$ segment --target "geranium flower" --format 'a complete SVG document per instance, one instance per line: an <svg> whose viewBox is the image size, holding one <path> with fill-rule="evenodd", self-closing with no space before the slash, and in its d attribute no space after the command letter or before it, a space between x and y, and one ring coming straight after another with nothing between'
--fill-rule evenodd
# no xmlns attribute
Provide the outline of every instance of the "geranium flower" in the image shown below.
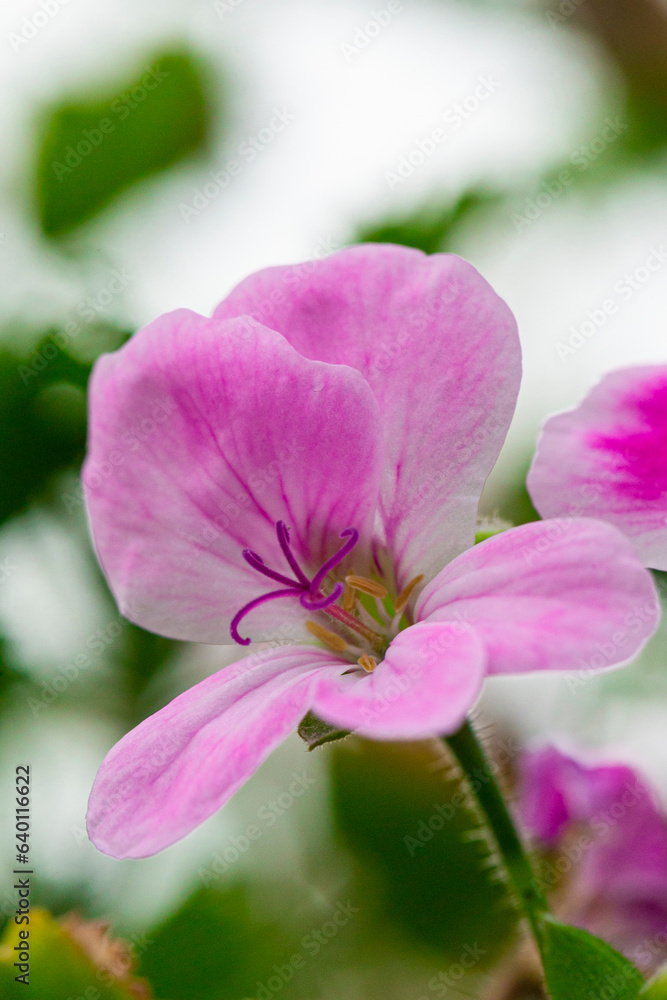
<svg viewBox="0 0 667 1000"><path fill-rule="evenodd" d="M609 520L629 537L644 564L655 569L667 570L667 365L621 369L608 374L575 409L552 417L546 422L528 479L529 490L535 506L544 518L573 513Z"/></svg>
<svg viewBox="0 0 667 1000"><path fill-rule="evenodd" d="M524 755L520 763L519 806L525 827L548 853L542 863L542 877L548 889L554 890L554 907L560 917L606 939L649 975L667 956L667 822L656 798L641 776L632 768L623 764L585 765L550 746Z"/></svg>
<svg viewBox="0 0 667 1000"><path fill-rule="evenodd" d="M92 791L88 820L91 838L101 850L116 856L147 856L178 840L218 809L311 710L326 723L376 739L416 739L455 731L474 703L485 675L577 667L639 607L648 609L638 630L630 630L605 662L609 666L632 657L657 625L654 584L617 530L591 520L529 524L474 545L478 498L502 444L513 411L520 377L520 351L512 313L471 265L452 255L430 256L395 246L360 246L310 265L269 269L243 281L208 319L185 310L163 316L135 335L120 351L99 359L92 377L89 451L83 477L91 528L99 559L122 612L140 625L170 637L210 643L279 642L209 677L134 729L105 758Z"/></svg>

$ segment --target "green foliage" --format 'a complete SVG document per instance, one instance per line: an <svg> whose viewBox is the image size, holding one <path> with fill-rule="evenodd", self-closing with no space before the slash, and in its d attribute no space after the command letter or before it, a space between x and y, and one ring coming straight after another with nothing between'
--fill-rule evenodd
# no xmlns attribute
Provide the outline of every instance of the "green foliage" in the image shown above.
<svg viewBox="0 0 667 1000"><path fill-rule="evenodd" d="M551 1000L585 1000L606 995L613 996L615 1000L636 1000L645 981L635 966L605 942L583 930L563 924L549 916L543 919L541 949L548 989Z"/></svg>
<svg viewBox="0 0 667 1000"><path fill-rule="evenodd" d="M448 249L458 227L475 213L496 205L501 198L498 194L482 190L471 190L462 194L454 203L442 204L429 204L412 214L385 222L368 225L360 229L357 238L358 242L391 243L418 248L429 254Z"/></svg>
<svg viewBox="0 0 667 1000"><path fill-rule="evenodd" d="M90 367L73 359L48 334L30 358L20 356L7 350L0 351L0 469L0 523L21 510L31 501L42 494L55 473L78 464L82 459L85 443L85 400L81 392L86 383ZM64 382L75 388L63 393L59 388Z"/></svg>
<svg viewBox="0 0 667 1000"><path fill-rule="evenodd" d="M280 929L254 916L246 888L238 886L221 889L213 885L197 892L155 932L149 933L150 943L141 961L140 973L149 978L158 995L169 993L170 1000L223 1000L254 996L257 982L271 976L272 964L285 962L295 950L294 943Z"/></svg>
<svg viewBox="0 0 667 1000"><path fill-rule="evenodd" d="M39 1000L71 1000L75 997L98 997L104 994L105 1000L136 1000L138 994L131 987L135 984L129 981L124 985L104 969L97 967L63 927L46 910L33 910L30 919L28 940L30 959L29 985L15 981L15 977L24 971L13 966L17 959L15 948L24 943L19 941L19 931L27 929L23 926L18 927L12 920L8 925L0 947L0 995L6 1000L28 996L39 997Z"/></svg>
<svg viewBox="0 0 667 1000"><path fill-rule="evenodd" d="M362 864L365 879L374 873L376 885L365 890L365 898L375 900L381 912L412 936L445 954L452 961L459 960L466 947L474 941L483 953L479 968L491 963L507 944L517 921L506 888L500 881L472 812L457 779L450 778L429 744L381 744L354 739L336 745L333 760L333 799L335 824L342 838Z"/></svg>
<svg viewBox="0 0 667 1000"><path fill-rule="evenodd" d="M202 71L197 61L187 52L173 51L151 56L122 83L104 86L104 94L94 100L87 98L59 102L45 113L39 132L36 177L36 193L38 217L43 230L48 236L60 237L99 211L119 192L136 182L159 172L205 147L210 129L210 108Z"/></svg>

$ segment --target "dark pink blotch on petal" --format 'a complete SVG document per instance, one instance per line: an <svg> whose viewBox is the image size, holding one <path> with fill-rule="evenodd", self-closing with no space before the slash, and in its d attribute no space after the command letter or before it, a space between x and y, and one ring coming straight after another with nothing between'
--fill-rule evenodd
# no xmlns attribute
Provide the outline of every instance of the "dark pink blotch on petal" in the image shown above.
<svg viewBox="0 0 667 1000"><path fill-rule="evenodd" d="M574 518L530 523L504 532L476 545L448 565L421 593L415 612L420 621L458 621L473 628L486 644L489 674L502 674L544 670L593 670L615 667L633 658L656 630L660 619L659 599L650 573L641 564L628 541L618 530L601 521Z"/></svg>
<svg viewBox="0 0 667 1000"><path fill-rule="evenodd" d="M153 855L181 839L221 807L295 728L311 706L317 677L338 673L347 667L331 654L307 646L267 649L222 670L194 686L127 734L108 754L98 772L90 797L87 820L90 838L101 851L118 858L137 858Z"/></svg>
<svg viewBox="0 0 667 1000"><path fill-rule="evenodd" d="M629 537L645 564L654 568L667 570L667 365L622 369L607 375L575 409L552 417L546 422L528 478L529 491L537 509L545 517L574 514L598 517L613 523Z"/></svg>
<svg viewBox="0 0 667 1000"><path fill-rule="evenodd" d="M479 497L485 481L494 464L513 415L520 380L521 358L515 320L508 307L470 264L452 254L426 255L414 249L389 245L364 245L347 248L325 259L292 266L270 268L248 277L218 307L214 315L225 318L247 314L284 335L303 356L355 368L368 382L379 403L385 440L385 465L381 496L378 552L384 566L383 545L390 552L400 589L417 574L433 576L443 565L473 542Z"/></svg>

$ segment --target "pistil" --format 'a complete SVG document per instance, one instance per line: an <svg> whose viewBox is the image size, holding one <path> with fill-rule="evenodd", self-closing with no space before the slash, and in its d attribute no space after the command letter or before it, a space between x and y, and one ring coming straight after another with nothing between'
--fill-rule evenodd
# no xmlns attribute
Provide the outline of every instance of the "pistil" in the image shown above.
<svg viewBox="0 0 667 1000"><path fill-rule="evenodd" d="M357 633L367 640L376 651L383 652L387 644L385 637L364 624L358 619L337 605L333 604L326 608L326 613L338 621L352 631Z"/></svg>

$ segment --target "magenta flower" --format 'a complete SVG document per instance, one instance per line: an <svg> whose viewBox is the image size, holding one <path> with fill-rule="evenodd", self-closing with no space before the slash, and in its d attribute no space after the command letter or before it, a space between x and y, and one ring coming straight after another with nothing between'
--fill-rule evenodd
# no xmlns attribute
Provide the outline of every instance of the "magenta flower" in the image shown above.
<svg viewBox="0 0 667 1000"><path fill-rule="evenodd" d="M615 525L629 537L644 565L667 571L667 365L622 369L607 375L575 409L552 417L546 423L528 479L530 494L537 509L544 518L572 513L604 519Z"/></svg>
<svg viewBox="0 0 667 1000"><path fill-rule="evenodd" d="M519 792L520 809L526 829L552 853L543 863L542 875L547 887L556 888L555 903L560 917L600 935L624 953L648 975L667 957L667 822L654 795L638 773L625 764L586 766L550 747L523 756Z"/></svg>
<svg viewBox="0 0 667 1000"><path fill-rule="evenodd" d="M212 643L279 642L204 680L133 730L105 758L92 791L88 820L91 838L101 850L116 856L149 856L184 836L223 804L310 710L327 723L376 739L417 739L456 731L475 701L485 675L578 667L640 607L650 607L638 630L630 630L605 662L609 666L631 658L655 629L658 615L652 581L617 530L593 520L528 524L473 546L479 494L498 454L513 412L520 376L520 352L513 315L472 266L458 258L387 246L359 246L313 264L270 269L245 280L219 307L211 320L184 310L162 317L135 335L121 350L98 361L92 378L89 452L83 477L96 551L123 614L148 629L176 638Z"/></svg>

